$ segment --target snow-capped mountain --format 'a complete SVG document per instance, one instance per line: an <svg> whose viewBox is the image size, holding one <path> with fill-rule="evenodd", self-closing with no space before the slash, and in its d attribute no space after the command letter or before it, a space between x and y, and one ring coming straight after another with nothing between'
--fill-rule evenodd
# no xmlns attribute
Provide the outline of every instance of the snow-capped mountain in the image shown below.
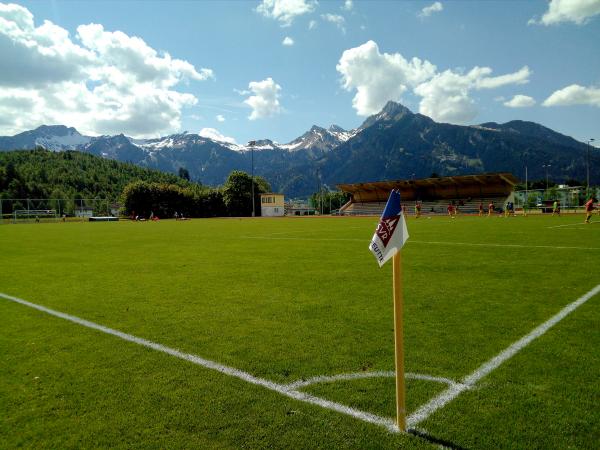
<svg viewBox="0 0 600 450"><path fill-rule="evenodd" d="M217 131L208 136L186 132L153 139L134 139L123 135L90 137L81 135L77 130L63 126L45 126L10 137L0 137L0 150L29 149L39 146L53 150L76 150L177 174L182 167L187 169L192 179L213 186L222 185L232 170L250 171L254 159L254 173L263 176L271 183L272 189L292 197L310 195L319 182L332 186L338 183L426 177L433 173L444 175L507 171L523 177L523 160L528 160L530 180L544 176L543 164L551 164L550 176L556 181L585 177L587 145L533 122L513 121L504 124L490 123L468 126L437 123L427 116L412 113L409 109L397 103L389 102L380 112L366 119L358 129L347 131L334 125L327 129L316 126L287 144L279 144L268 139L257 140L252 148L223 140ZM600 167L600 160L593 153L590 157L590 180L595 183L600 176L595 168Z"/></svg>
<svg viewBox="0 0 600 450"><path fill-rule="evenodd" d="M291 151L305 150L309 149L313 151L318 150L321 152L326 152L332 150L355 135L357 131L355 130L347 131L336 125L331 125L329 129L322 128L314 124L310 130L301 136L287 144L280 145L280 148Z"/></svg>
<svg viewBox="0 0 600 450"><path fill-rule="evenodd" d="M28 149L40 147L55 151L68 150L75 150L88 143L93 138L82 135L74 128L61 125L55 125L51 126L43 125L34 130L26 131L10 137L0 137L0 149Z"/></svg>

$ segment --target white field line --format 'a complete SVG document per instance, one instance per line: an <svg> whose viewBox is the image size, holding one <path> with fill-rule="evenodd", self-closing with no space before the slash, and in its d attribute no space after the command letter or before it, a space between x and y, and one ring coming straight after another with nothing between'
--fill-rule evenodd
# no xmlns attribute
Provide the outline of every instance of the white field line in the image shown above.
<svg viewBox="0 0 600 450"><path fill-rule="evenodd" d="M486 362L469 375L463 378L462 382L449 387L448 389L432 399L427 403L419 408L407 418L407 424L409 428L413 428L421 422L425 420L436 411L444 406L466 390L472 388L475 384L536 339L544 334L551 328L583 304L600 292L600 284L595 287L579 298L565 307L548 320L537 327L531 332L512 344L493 358Z"/></svg>
<svg viewBox="0 0 600 450"><path fill-rule="evenodd" d="M290 398L344 414L366 422L381 426L394 433L399 431L395 422L391 419L382 417L308 394L296 390L286 385L279 384L262 378L256 377L246 372L191 354L182 352L142 338L113 329L104 326L84 319L57 311L4 293L0 293L0 297L8 300L37 310L48 314L109 335L185 360L198 365L273 391Z"/></svg>
<svg viewBox="0 0 600 450"><path fill-rule="evenodd" d="M451 242L427 241L420 241L410 240L406 242L411 242L417 244L449 245L468 246L495 247L522 248L529 248L552 249L565 249L588 250L600 250L600 248L596 247L567 246L541 245L533 245L511 244L480 243Z"/></svg>
<svg viewBox="0 0 600 450"><path fill-rule="evenodd" d="M395 377L395 371L376 371L374 372L362 372L341 374L330 376L321 375L304 380L300 380L289 384L286 386L294 390L306 387L314 384L335 382L340 381L346 381L371 378ZM437 377L421 374L409 373L405 373L405 378L410 379L415 379L442 383L451 386L459 383L450 379L442 377Z"/></svg>
<svg viewBox="0 0 600 450"><path fill-rule="evenodd" d="M0 292L0 297L75 323L170 355L268 389L293 399L315 405L354 417L354 418L386 428L389 432L399 432L397 426L393 420L355 409L347 406L298 391L297 389L313 383L381 376L393 376L393 372L380 372L353 374L346 374L330 377L320 376L304 381L283 385L254 376L246 372L205 359L195 355L180 352L180 351L67 314L56 311ZM407 419L407 424L410 429L414 429L421 422L465 391L471 388L481 379L497 368L537 338L541 336L572 312L600 292L600 284L581 297L565 307L551 318L492 358L458 383L446 378L415 374L406 374L407 378L421 379L449 384L447 389L411 414Z"/></svg>
<svg viewBox="0 0 600 450"><path fill-rule="evenodd" d="M549 226L545 228L556 228L572 226L582 226L587 225L600 223L600 222L591 222L589 223L580 222L576 223L566 224L561 225Z"/></svg>
<svg viewBox="0 0 600 450"><path fill-rule="evenodd" d="M563 246L545 245L502 244L488 243L447 242L437 241L422 241L409 239L407 243L419 244L436 245L464 246L487 247L525 248L553 249L584 250L600 250L600 247ZM366 242L365 239L349 238L313 238L291 237L279 237L257 236L243 236L244 239L273 240L289 240L312 241L343 241Z"/></svg>
<svg viewBox="0 0 600 450"><path fill-rule="evenodd" d="M313 233L314 235L315 231L313 230L299 230L293 231L295 230L289 231L290 230L281 232L276 232L269 234L272 236L278 235L295 234L302 234ZM351 227L344 227L344 230L351 229L364 229L364 227L360 226L353 226ZM329 232L336 232L339 230L324 230L322 231Z"/></svg>
<svg viewBox="0 0 600 450"><path fill-rule="evenodd" d="M308 238L300 237L283 237L261 236L242 236L239 238L244 239L271 240L288 240L311 241L346 241L365 242L365 239L351 238L314 238L306 237Z"/></svg>

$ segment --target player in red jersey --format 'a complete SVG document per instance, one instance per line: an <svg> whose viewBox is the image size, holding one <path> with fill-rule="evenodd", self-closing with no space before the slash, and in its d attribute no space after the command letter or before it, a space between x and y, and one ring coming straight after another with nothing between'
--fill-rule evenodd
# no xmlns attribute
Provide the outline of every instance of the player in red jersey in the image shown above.
<svg viewBox="0 0 600 450"><path fill-rule="evenodd" d="M590 219L593 211L595 209L594 206L594 202L597 200L593 197L592 197L586 202L585 206L586 216L585 223L590 223Z"/></svg>
<svg viewBox="0 0 600 450"><path fill-rule="evenodd" d="M417 201L415 205L415 218L419 218L421 215L421 209L422 207L421 202Z"/></svg>

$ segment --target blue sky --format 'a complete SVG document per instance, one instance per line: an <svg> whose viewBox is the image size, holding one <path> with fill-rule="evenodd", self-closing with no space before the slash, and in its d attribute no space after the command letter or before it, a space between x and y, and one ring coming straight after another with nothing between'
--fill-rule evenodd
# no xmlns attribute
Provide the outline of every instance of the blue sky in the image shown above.
<svg viewBox="0 0 600 450"><path fill-rule="evenodd" d="M12 134L47 123L63 123L89 134L124 134L142 138L187 130L244 143L251 139L270 138L282 143L291 141L315 124L327 127L335 123L347 129L358 127L367 116L379 110L388 99L398 101L439 121L462 124L519 119L537 122L583 141L600 135L600 0L563 0L520 2L442 1L438 2L268 0L252 1L23 2L0 5L0 71L0 135Z"/></svg>

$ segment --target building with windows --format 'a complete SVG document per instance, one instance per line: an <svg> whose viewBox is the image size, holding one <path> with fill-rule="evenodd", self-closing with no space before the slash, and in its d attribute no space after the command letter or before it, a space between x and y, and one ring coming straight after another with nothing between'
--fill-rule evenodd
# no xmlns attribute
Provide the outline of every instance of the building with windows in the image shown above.
<svg viewBox="0 0 600 450"><path fill-rule="evenodd" d="M284 216L284 195L275 193L264 193L260 194L261 210L261 216L265 217Z"/></svg>

